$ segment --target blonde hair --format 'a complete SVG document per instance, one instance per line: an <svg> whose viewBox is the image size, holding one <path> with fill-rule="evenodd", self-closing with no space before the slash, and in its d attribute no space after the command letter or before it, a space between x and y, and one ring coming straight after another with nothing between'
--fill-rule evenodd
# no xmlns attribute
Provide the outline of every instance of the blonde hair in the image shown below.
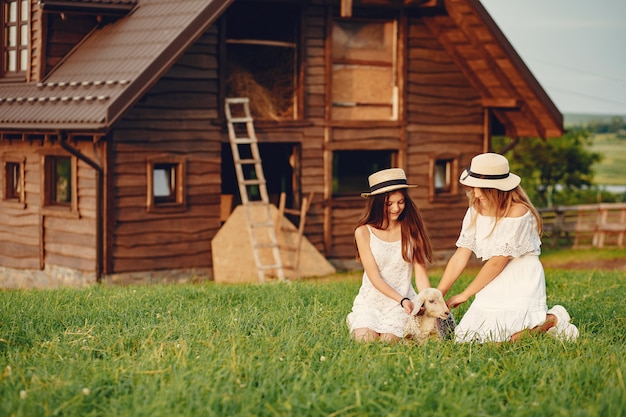
<svg viewBox="0 0 626 417"><path fill-rule="evenodd" d="M511 209L514 204L520 204L526 207L532 214L536 221L538 234L542 236L542 219L539 213L520 184L512 190L508 191L503 191L493 188L480 188L483 198L487 200L490 213L485 213L481 212L480 205L473 192L468 192L469 205L475 208L477 213L485 215L492 215L496 217L496 221L494 228L498 221L508 215Z"/></svg>

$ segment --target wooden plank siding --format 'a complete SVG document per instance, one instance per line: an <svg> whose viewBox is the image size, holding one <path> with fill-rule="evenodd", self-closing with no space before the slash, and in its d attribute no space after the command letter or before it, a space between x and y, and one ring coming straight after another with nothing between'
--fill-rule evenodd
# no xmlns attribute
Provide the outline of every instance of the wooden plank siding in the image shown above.
<svg viewBox="0 0 626 417"><path fill-rule="evenodd" d="M208 30L127 114L114 130L113 137L112 167L113 173L110 188L114 194L113 205L116 221L112 231L112 242L110 250L112 273L201 268L210 268L212 264L211 240L220 227L221 168L220 163L222 133L220 127L211 123L218 116L217 49L217 30ZM147 158L164 155L183 157L186 162L186 211L174 213L147 212Z"/></svg>
<svg viewBox="0 0 626 417"><path fill-rule="evenodd" d="M460 167L466 166L474 155L481 152L483 137L483 108L480 94L472 87L462 72L419 17L408 18L406 46L405 120L394 126L338 127L332 127L332 141L325 146L330 150L343 149L390 149L398 151L399 164L405 164L409 181L420 186L409 192L421 211L436 251L453 248L460 229L460 223L467 206L467 201L461 189L456 197L440 200L429 200L429 189L431 185L430 160L439 154L452 152L458 157ZM326 252L327 257L347 259L354 257L354 228L364 206L364 202L357 199L347 199L340 204L332 203L331 217L332 245Z"/></svg>
<svg viewBox="0 0 626 417"><path fill-rule="evenodd" d="M468 80L439 43L433 34L419 18L409 19L408 43L407 118L407 176L421 186L413 192L429 231L435 251L453 248L459 232L462 219L467 207L467 201L461 187L457 198L429 201L428 196L428 188L434 186L430 183L429 160L438 154L445 153L453 153L459 157L459 171L469 165L471 158L482 151L483 123L483 109L479 93L469 84Z"/></svg>
<svg viewBox="0 0 626 417"><path fill-rule="evenodd" d="M95 242L96 230L96 185L94 169L81 161L77 162L77 183L78 201L76 214L61 210L42 210L41 203L42 186L41 182L42 156L50 152L59 154L58 146L52 142L30 141L12 142L8 155L18 155L25 160L25 203L23 208L2 207L0 214L0 262L6 267L26 269L40 269L47 263L93 273L96 269L96 246ZM71 145L87 156L94 157L94 149L92 144L73 144Z"/></svg>
<svg viewBox="0 0 626 417"><path fill-rule="evenodd" d="M315 194L306 219L305 232L306 237L321 253L325 253L326 249L324 239L325 210L324 203L325 181L327 181L324 163L325 117L326 95L326 53L327 7L311 4L304 6L303 13L305 17L303 26L304 80L304 119L311 124L303 129L302 151L301 158L301 179L302 195L305 196L314 191Z"/></svg>

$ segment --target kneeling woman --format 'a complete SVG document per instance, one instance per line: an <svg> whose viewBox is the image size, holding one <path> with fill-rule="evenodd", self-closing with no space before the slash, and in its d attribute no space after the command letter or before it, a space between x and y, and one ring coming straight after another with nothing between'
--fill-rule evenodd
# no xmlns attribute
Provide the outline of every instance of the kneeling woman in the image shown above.
<svg viewBox="0 0 626 417"><path fill-rule="evenodd" d="M457 250L448 262L438 288L446 294L468 264L472 251L479 258L486 261L473 281L460 293L449 298L446 303L451 307L456 307L475 295L475 299L455 329L455 337L458 342L512 341L518 339L524 330L549 333L563 339L574 340L578 335L578 330L570 321L570 317L564 307L556 305L548 311L546 303L546 287L543 267L539 260L542 221L540 216L520 185L520 177L510 172L507 159L499 154L485 153L473 158L470 168L466 169L461 176L460 183L469 187L469 207L463 220L462 229L456 244Z"/></svg>
<svg viewBox="0 0 626 417"><path fill-rule="evenodd" d="M403 335L404 326L414 307L412 300L417 296L411 282L411 277L415 272L415 284L419 291L430 286L425 265L426 261L432 261L432 248L419 211L407 193L407 189L416 185L408 185L404 171L398 167L377 172L369 176L370 192L361 195L368 198L368 204L355 230L355 240L358 256L364 268L361 288L353 303L352 311L346 316L351 335L355 340L366 342L377 340L392 342L399 340Z"/></svg>

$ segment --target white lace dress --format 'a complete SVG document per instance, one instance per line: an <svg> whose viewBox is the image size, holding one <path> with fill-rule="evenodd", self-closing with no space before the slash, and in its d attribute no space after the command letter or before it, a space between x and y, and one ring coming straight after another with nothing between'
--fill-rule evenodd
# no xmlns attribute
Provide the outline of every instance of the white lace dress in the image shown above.
<svg viewBox="0 0 626 417"><path fill-rule="evenodd" d="M398 302L384 295L375 288L370 281L366 272L364 272L360 289L354 300L352 310L347 317L347 323L351 333L357 328L367 328L380 333L390 333L402 338L405 324L409 316L399 304ZM412 284L412 265L404 260L401 255L401 241L391 242L384 241L375 236L371 228L367 226L370 233L370 247L382 278L402 296L413 299L417 296Z"/></svg>
<svg viewBox="0 0 626 417"><path fill-rule="evenodd" d="M478 214L473 225L472 220L476 213L475 208L469 208L464 219L461 233L456 245L470 249L484 262L493 256L509 256L513 257L499 275L475 295L475 299L455 329L455 339L459 342L467 342L506 341L516 332L539 325L545 321L547 311L545 277L543 267L539 259L541 241L537 231L535 217L529 212L520 217L500 219L494 229L495 218Z"/></svg>

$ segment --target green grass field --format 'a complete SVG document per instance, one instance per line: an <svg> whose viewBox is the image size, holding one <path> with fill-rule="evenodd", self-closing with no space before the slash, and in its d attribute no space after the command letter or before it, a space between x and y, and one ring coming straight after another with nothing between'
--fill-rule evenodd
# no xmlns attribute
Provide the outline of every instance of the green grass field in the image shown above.
<svg viewBox="0 0 626 417"><path fill-rule="evenodd" d="M348 336L345 319L360 285L360 273L340 274L329 279L258 285L227 286L212 283L172 286L101 287L40 291L32 290L0 292L0 416L418 416L625 416L626 294L623 272L551 270L547 271L549 305L559 303L568 307L582 335L577 343L563 343L545 335L530 336L517 343L475 345L431 342L423 346L354 343ZM453 311L459 320L467 305ZM432 275L433 286L440 276Z"/></svg>
<svg viewBox="0 0 626 417"><path fill-rule="evenodd" d="M626 185L626 140L622 139L617 139L614 134L608 135L594 135L593 144L590 149L603 155L603 160L593 166L595 174L594 179L594 184L607 185Z"/></svg>

